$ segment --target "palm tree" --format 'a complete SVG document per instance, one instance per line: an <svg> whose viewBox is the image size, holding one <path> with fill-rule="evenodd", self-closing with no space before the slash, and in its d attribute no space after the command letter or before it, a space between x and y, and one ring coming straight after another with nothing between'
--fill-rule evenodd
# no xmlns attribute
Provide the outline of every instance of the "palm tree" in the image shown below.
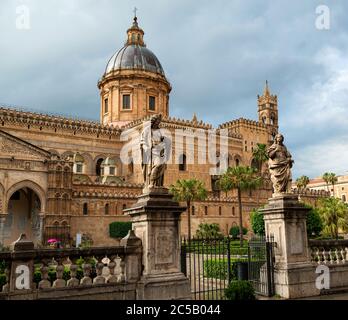
<svg viewBox="0 0 348 320"><path fill-rule="evenodd" d="M220 228L218 224L216 223L208 224L210 223L203 223L199 224L197 232L196 231L196 236L202 239L213 239L222 238L223 236L221 232L220 233Z"/></svg>
<svg viewBox="0 0 348 320"><path fill-rule="evenodd" d="M199 200L201 201L206 199L207 195L207 191L204 185L201 181L194 179L180 179L175 184L170 186L170 192L174 197L175 201L185 201L187 206L188 231L188 239L191 239L191 204L195 201Z"/></svg>
<svg viewBox="0 0 348 320"><path fill-rule="evenodd" d="M257 147L253 150L253 159L257 162L258 168L259 173L261 174L262 170L262 165L269 159L267 151L267 147L266 144L263 144L257 143Z"/></svg>
<svg viewBox="0 0 348 320"><path fill-rule="evenodd" d="M324 233L332 235L330 237L337 239L338 237L338 231L340 228L347 231L348 210L348 206L338 198L332 198L324 198L320 200L320 205L318 210L321 217L324 223Z"/></svg>
<svg viewBox="0 0 348 320"><path fill-rule="evenodd" d="M329 180L332 186L333 192L333 196L335 196L334 185L337 183L338 179L335 173L330 173Z"/></svg>
<svg viewBox="0 0 348 320"><path fill-rule="evenodd" d="M326 182L327 188L328 193L329 191L330 175L330 173L326 172L325 172L322 177L322 179Z"/></svg>
<svg viewBox="0 0 348 320"><path fill-rule="evenodd" d="M329 188L329 184L331 184L333 188L333 196L334 194L334 186L338 180L338 179L335 173L330 173L326 172L322 177L324 181L325 181L327 186L327 190L328 192L330 191Z"/></svg>
<svg viewBox="0 0 348 320"><path fill-rule="evenodd" d="M251 190L258 188L261 184L262 178L257 174L257 170L250 167L239 166L232 168L228 168L226 172L222 176L220 181L221 187L225 189L230 188L230 190L236 189L237 190L239 209L239 219L240 241L240 246L243 247L243 232L242 201L241 197L242 191Z"/></svg>
<svg viewBox="0 0 348 320"><path fill-rule="evenodd" d="M306 189L306 188L310 181L309 177L308 177L304 175L302 176L296 180L296 184L298 189L302 189L300 188Z"/></svg>

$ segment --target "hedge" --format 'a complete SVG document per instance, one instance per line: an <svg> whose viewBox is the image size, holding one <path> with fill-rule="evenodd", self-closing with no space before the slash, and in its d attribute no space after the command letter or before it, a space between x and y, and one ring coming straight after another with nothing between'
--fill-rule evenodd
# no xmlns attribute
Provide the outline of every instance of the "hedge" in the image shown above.
<svg viewBox="0 0 348 320"><path fill-rule="evenodd" d="M227 289L225 291L225 297L229 300L246 301L250 300L254 300L256 299L255 295L255 291L252 285L249 281L243 280L240 280L236 281L232 281L229 285Z"/></svg>
<svg viewBox="0 0 348 320"><path fill-rule="evenodd" d="M229 240L225 238L226 239L212 240L196 239L194 240L183 242L181 246L185 246L187 252L193 252L203 254L227 254L228 250L228 242L230 245L230 255L247 255L248 253L247 241L244 241L245 246L241 248L240 246L240 242L238 241Z"/></svg>
<svg viewBox="0 0 348 320"><path fill-rule="evenodd" d="M240 234L240 230L239 226L232 226L230 229L229 234L233 237L231 238L236 239L238 238ZM242 227L243 235L246 235L248 231L248 229L244 227Z"/></svg>
<svg viewBox="0 0 348 320"><path fill-rule="evenodd" d="M228 280L228 263L227 259L210 259L205 261L204 262L203 267L205 276L210 278L214 278L222 280ZM248 258L231 258L230 260L231 280L237 280L237 268L238 262L248 262ZM254 264L253 269L259 268L266 263L263 261L251 261L250 263Z"/></svg>
<svg viewBox="0 0 348 320"><path fill-rule="evenodd" d="M205 276L210 278L214 278L222 280L227 280L228 278L228 266L227 259L211 259L204 261L203 267ZM238 261L242 262L246 262L249 260L247 259L231 259L230 268L231 274L231 278L233 279L237 279L237 263Z"/></svg>
<svg viewBox="0 0 348 320"><path fill-rule="evenodd" d="M125 237L132 228L132 222L111 222L109 226L109 233L110 237L115 238L121 238Z"/></svg>

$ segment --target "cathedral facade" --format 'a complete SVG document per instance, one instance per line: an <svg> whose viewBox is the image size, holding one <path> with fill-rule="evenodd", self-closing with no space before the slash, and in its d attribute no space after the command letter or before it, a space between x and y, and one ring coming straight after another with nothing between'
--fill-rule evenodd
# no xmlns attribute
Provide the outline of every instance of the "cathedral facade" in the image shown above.
<svg viewBox="0 0 348 320"><path fill-rule="evenodd" d="M100 122L94 122L31 112L0 106L0 242L7 245L24 233L37 243L46 243L49 237L62 237L73 244L76 234L84 234L91 238L94 245L112 245L117 241L109 236L109 224L115 221L129 221L129 217L123 214L123 210L133 204L142 191L143 178L140 164L129 154L127 162L122 160L122 151L127 142L121 136L127 131L139 132L144 121L156 114L162 114L161 127L174 135L182 134L180 151L178 143L172 145L173 161L168 163L164 183L166 187L181 179L197 178L203 182L210 193L206 200L194 203L192 209L192 235L201 222L219 224L222 232L227 234L232 225L238 225L238 204L236 192L223 193L216 189L217 175L211 173L212 163L199 163L197 152L200 144L197 138L190 147L187 143L186 132L209 132L213 130L219 135L221 131L227 132L227 151L221 152L217 143L216 158L227 160L227 166L254 166L253 151L258 143L269 145L278 131L278 107L277 96L271 94L267 83L262 95L257 98L258 121L243 119L231 120L215 128L194 116L190 121L170 117L169 101L171 86L158 59L145 45L143 31L134 17L133 25L127 31L126 44L108 61L104 74L97 84L100 91ZM250 211L266 202L273 192L265 167L263 173L265 177L262 189L242 194L244 223L248 226ZM186 214L182 214L181 233L187 235ZM219 160L215 166L221 165Z"/></svg>

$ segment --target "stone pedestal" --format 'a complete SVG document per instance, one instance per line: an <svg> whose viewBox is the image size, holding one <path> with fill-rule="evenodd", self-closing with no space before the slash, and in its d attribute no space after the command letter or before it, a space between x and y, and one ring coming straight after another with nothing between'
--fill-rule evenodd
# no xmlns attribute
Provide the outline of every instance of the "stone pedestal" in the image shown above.
<svg viewBox="0 0 348 320"><path fill-rule="evenodd" d="M143 248L143 267L142 276L138 284L137 295L137 299L146 300L185 299L190 299L190 288L188 280L180 269L180 214L187 209L180 206L177 202L173 201L172 197L165 188L155 188L139 197L138 202L128 209L123 211L132 217L134 233L142 240Z"/></svg>
<svg viewBox="0 0 348 320"><path fill-rule="evenodd" d="M285 298L298 298L319 295L319 291L315 285L316 274L315 267L311 262L306 227L306 216L309 210L303 204L298 201L298 195L290 194L284 194L270 198L268 204L262 211L264 216L266 236L273 236L275 244L275 261L274 270L275 292Z"/></svg>

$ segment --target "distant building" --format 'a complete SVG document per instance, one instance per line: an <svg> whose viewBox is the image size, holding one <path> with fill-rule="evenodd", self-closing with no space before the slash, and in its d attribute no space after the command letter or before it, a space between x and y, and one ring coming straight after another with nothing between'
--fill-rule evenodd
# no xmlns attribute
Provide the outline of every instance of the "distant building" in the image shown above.
<svg viewBox="0 0 348 320"><path fill-rule="evenodd" d="M348 175L343 175L341 176L337 176L338 180L333 187L331 184L327 185L325 181L320 177L310 180L310 181L307 187L311 190L323 190L329 192L330 192L331 196L338 198L340 198L343 202L348 203Z"/></svg>

